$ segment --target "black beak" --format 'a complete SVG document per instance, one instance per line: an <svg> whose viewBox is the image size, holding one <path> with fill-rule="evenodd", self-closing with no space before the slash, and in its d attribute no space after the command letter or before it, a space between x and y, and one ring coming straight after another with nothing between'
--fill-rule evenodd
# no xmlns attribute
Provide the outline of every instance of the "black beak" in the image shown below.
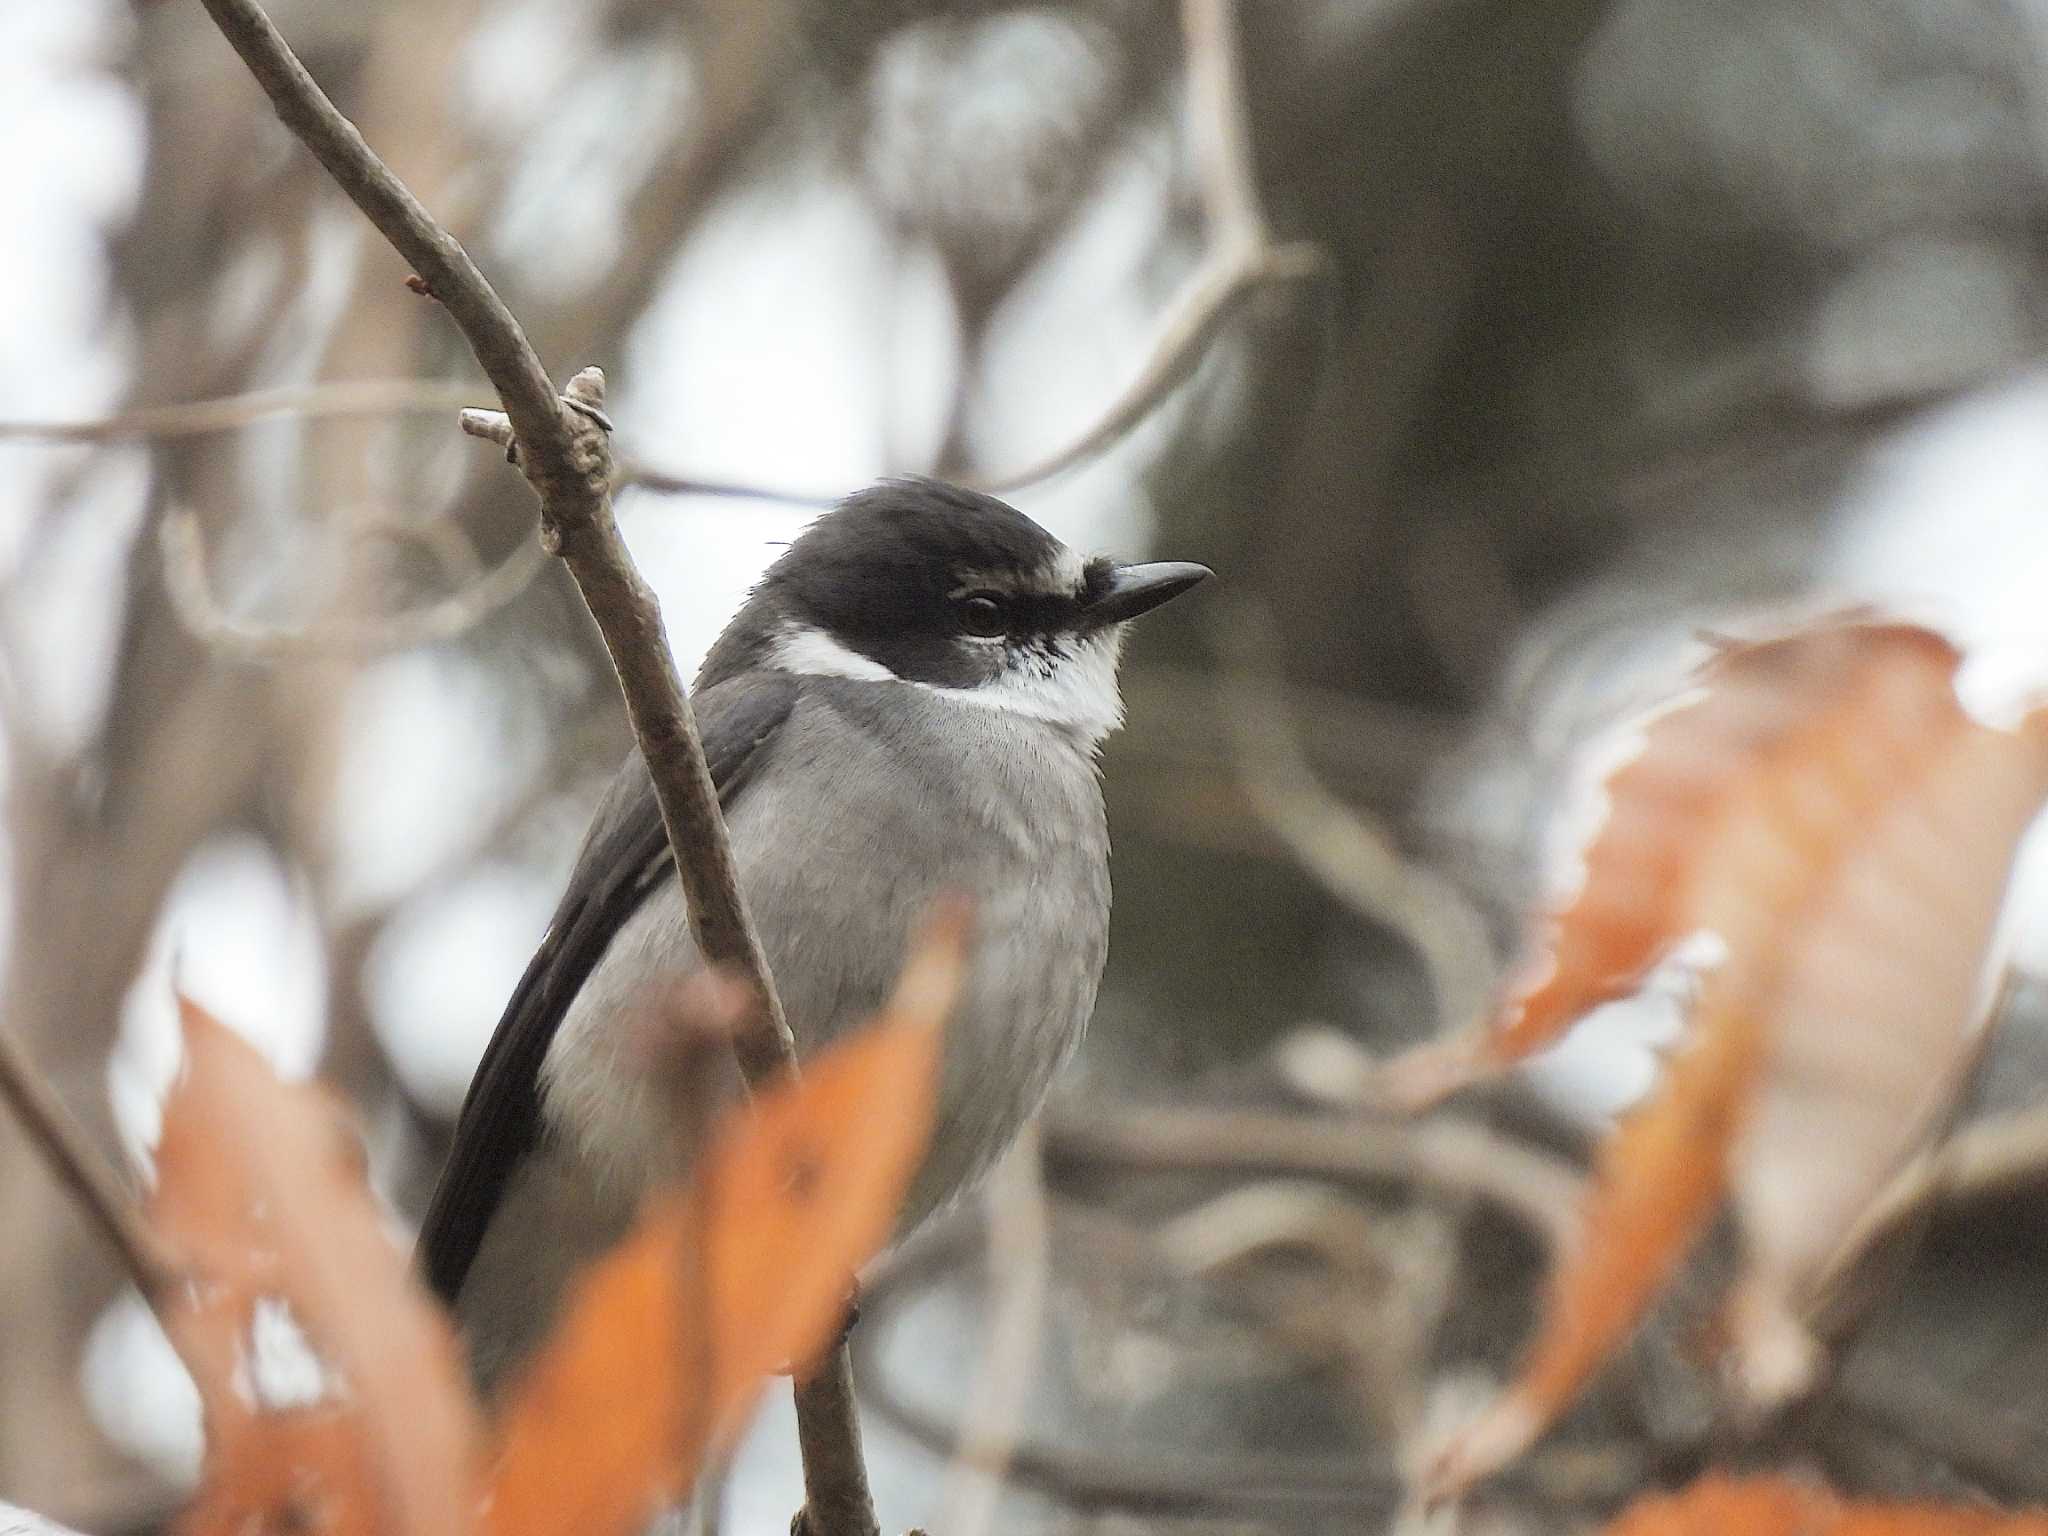
<svg viewBox="0 0 2048 1536"><path fill-rule="evenodd" d="M1092 629L1132 619L1162 605L1214 575L1205 565L1188 562L1154 562L1114 567L1109 584L1086 604L1086 624Z"/></svg>

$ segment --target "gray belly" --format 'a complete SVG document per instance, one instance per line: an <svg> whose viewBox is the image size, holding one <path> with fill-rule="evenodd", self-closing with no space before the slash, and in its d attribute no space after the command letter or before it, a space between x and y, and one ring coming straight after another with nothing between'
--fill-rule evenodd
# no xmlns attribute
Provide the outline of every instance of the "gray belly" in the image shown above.
<svg viewBox="0 0 2048 1536"><path fill-rule="evenodd" d="M774 746L775 758L741 795L728 820L741 879L801 1051L807 1054L870 1017L888 997L915 926L946 889L964 890L976 903L975 953L965 994L949 1026L933 1145L904 1212L907 1230L980 1176L1034 1110L1087 1024L1107 949L1107 836L1093 756L1052 727L896 685L912 708L890 710L887 736L828 697L805 697ZM546 1120L609 1203L632 1198L673 1165L669 1132L644 1080L637 1030L668 985L698 963L676 886L669 882L624 927L567 1014L542 1072Z"/></svg>

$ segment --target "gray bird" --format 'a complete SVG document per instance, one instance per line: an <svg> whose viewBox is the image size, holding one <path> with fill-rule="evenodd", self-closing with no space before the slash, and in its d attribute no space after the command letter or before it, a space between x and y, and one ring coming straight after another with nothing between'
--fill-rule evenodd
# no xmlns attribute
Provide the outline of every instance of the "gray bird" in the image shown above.
<svg viewBox="0 0 2048 1536"><path fill-rule="evenodd" d="M943 892L962 890L975 901L977 948L945 1045L934 1135L898 1229L905 1233L973 1183L1010 1143L1078 1042L1093 1006L1107 948L1109 847L1096 753L1123 713L1115 676L1125 623L1207 578L1203 565L1084 559L1004 502L930 480L898 480L857 493L818 520L776 561L708 653L693 690L694 710L747 900L803 1054L867 1019L889 995L913 928ZM560 904L479 1065L419 1238L419 1261L432 1288L456 1308L479 1380L490 1385L543 1335L568 1276L622 1233L651 1181L674 1173L674 1135L632 1037L650 998L698 965L648 772L636 752L604 796Z"/></svg>

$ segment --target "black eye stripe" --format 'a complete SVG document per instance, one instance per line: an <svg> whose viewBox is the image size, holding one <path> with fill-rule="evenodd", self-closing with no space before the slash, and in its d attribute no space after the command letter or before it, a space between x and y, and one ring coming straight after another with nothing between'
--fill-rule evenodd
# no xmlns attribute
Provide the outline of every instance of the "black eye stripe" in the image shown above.
<svg viewBox="0 0 2048 1536"><path fill-rule="evenodd" d="M968 632L986 638L1005 632L1014 639L1042 639L1070 633L1080 626L1085 605L1083 599L1073 595L1028 591L1020 592L989 588L965 588L953 598L953 607ZM988 616L982 624L976 624L969 610Z"/></svg>
<svg viewBox="0 0 2048 1536"><path fill-rule="evenodd" d="M988 591L976 594L994 597L1001 605L1013 634L1036 636L1055 635L1078 627L1083 609L1083 602L1073 595L1049 593L1040 591L1004 592Z"/></svg>

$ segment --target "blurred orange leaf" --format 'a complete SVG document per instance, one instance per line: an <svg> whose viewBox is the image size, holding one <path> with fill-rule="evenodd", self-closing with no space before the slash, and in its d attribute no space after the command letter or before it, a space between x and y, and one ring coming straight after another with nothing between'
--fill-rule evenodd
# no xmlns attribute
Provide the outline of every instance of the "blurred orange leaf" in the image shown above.
<svg viewBox="0 0 2048 1536"><path fill-rule="evenodd" d="M1825 1490L1775 1478L1733 1479L1711 1475L1677 1493L1646 1498L1635 1503L1606 1528L1606 1536L2048 1536L2048 1514L2030 1512L2017 1514L1925 1504L1883 1504L1843 1501Z"/></svg>
<svg viewBox="0 0 2048 1536"><path fill-rule="evenodd" d="M1723 645L1659 702L1621 721L1585 749L1563 819L1589 834L1552 876L1553 892L1525 959L1485 1030L1425 1045L1387 1064L1381 1086L1407 1107L1420 1109L1553 1043L1593 1007L1637 990L1658 964L1703 928L1699 886L1705 861L1756 797L1771 763L1790 763L1844 705L1857 673L1872 664L1921 670L1944 693L1959 656L1946 640L1919 627L1865 622L1849 616L1759 643Z"/></svg>
<svg viewBox="0 0 2048 1536"><path fill-rule="evenodd" d="M491 1536L625 1536L687 1487L708 1449L728 1443L768 1374L788 1362L809 1363L839 1332L857 1269L885 1242L930 1133L941 1027L964 972L965 913L954 912L930 926L907 963L891 1002L873 1026L809 1064L800 1083L762 1098L720 1128L695 1191L656 1203L630 1238L582 1279L552 1340L516 1387L501 1422L500 1455L486 1515Z"/></svg>
<svg viewBox="0 0 2048 1536"><path fill-rule="evenodd" d="M208 1444L202 1491L179 1526L186 1533L282 1531L449 1536L471 1526L475 1508L478 1424L446 1319L414 1283L406 1254L389 1236L366 1186L361 1158L336 1099L318 1086L280 1083L258 1052L182 997L184 1068L165 1105L148 1219L184 1262L187 1278L158 1308L199 1389Z"/></svg>
<svg viewBox="0 0 2048 1536"><path fill-rule="evenodd" d="M1387 1081L1395 1096L1417 1104L1529 1054L1672 955L1690 953L1697 985L1692 1026L1653 1097L1601 1148L1581 1245L1559 1268L1539 1336L1514 1384L1436 1460L1427 1491L1446 1498L1520 1454L1622 1341L1724 1199L1733 1197L1744 1257L1725 1320L1744 1394L1767 1405L1804 1388L1816 1363L1801 1315L1888 1178L1938 1130L1978 1046L1988 1003L1987 957L2018 840L2048 794L2048 733L2031 720L2010 731L1972 719L1955 692L1961 654L1932 630L1854 614L1753 643L1724 643L1667 702L1639 722L1633 754L1604 781L1608 812L1586 850L1582 881L1545 920L1542 955L1513 983L1490 1031L1391 1062Z"/></svg>

